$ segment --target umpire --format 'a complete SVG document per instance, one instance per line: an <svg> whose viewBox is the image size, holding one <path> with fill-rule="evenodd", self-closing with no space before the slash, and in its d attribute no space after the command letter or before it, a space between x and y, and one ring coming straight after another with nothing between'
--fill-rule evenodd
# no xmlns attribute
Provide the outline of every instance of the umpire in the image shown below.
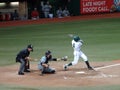
<svg viewBox="0 0 120 90"><path fill-rule="evenodd" d="M24 75L24 72L31 72L27 69L29 69L29 61L30 57L29 56L31 51L33 51L33 47L30 43L30 45L28 45L26 49L21 50L17 55L16 58L16 62L19 62L21 64L18 72L18 75Z"/></svg>

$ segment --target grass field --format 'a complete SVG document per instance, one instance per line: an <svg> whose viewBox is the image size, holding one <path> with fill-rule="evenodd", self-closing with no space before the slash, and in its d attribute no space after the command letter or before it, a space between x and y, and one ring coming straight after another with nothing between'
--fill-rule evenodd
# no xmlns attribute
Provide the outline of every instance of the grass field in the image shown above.
<svg viewBox="0 0 120 90"><path fill-rule="evenodd" d="M119 55L120 51L119 48L120 44L119 40L120 36L120 18L113 18L111 19L101 19L91 20L72 22L56 23L46 24L34 25L18 26L2 28L0 28L0 66L15 64L15 59L16 55L21 49L26 48L27 44L32 44L34 47L34 52L30 55L34 58L39 58L45 54L43 53L47 50L51 50L53 54L53 57L60 57L68 55L70 61L73 59L73 50L71 46L71 40L72 40L68 35L68 34L72 34L79 35L82 40L83 38L84 44L82 48L83 52L87 55L90 61L96 61L94 62L101 61L107 61L118 60L120 59ZM106 90L120 90L119 84L118 86L99 86L99 88L97 86L95 87L81 87L63 88L65 87L59 89L62 90L70 90L74 89L79 90L97 90L101 89ZM49 88L38 88L16 87L12 86L12 87L0 85L0 90L46 90ZM55 89L57 88L51 88L51 90Z"/></svg>
<svg viewBox="0 0 120 90"><path fill-rule="evenodd" d="M52 90L119 90L120 89L119 85L117 86L118 85L106 86L96 86L92 87L94 86L82 87L29 87L15 86L9 86L11 85L6 86L2 85L1 87L0 85L0 90L49 90L47 89Z"/></svg>

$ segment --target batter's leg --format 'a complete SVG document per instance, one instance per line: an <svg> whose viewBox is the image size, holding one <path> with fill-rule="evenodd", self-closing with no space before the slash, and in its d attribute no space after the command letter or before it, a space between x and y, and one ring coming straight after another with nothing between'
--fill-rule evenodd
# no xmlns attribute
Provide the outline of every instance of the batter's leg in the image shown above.
<svg viewBox="0 0 120 90"><path fill-rule="evenodd" d="M74 60L68 64L65 64L64 66L64 70L67 70L68 66L76 65L78 63L79 57L79 53L74 53Z"/></svg>
<svg viewBox="0 0 120 90"><path fill-rule="evenodd" d="M81 57L85 62L87 66L87 67L89 70L93 70L93 69L90 65L87 57L82 51Z"/></svg>

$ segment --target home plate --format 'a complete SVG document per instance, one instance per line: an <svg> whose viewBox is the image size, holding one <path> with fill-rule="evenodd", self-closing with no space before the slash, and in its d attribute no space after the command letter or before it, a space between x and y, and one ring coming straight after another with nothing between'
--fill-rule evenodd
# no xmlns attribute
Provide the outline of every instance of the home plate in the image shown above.
<svg viewBox="0 0 120 90"><path fill-rule="evenodd" d="M83 71L79 71L81 72L76 72L76 74L85 74L85 72Z"/></svg>

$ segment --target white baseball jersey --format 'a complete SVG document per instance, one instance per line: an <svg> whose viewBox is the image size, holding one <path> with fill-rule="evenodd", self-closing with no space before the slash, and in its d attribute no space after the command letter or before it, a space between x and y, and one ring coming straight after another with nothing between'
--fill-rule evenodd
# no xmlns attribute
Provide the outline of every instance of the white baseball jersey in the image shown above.
<svg viewBox="0 0 120 90"><path fill-rule="evenodd" d="M77 41L72 40L72 46L74 50L74 54L73 52L74 56L74 61L72 62L72 66L73 65L77 64L80 57L85 61L87 61L87 57L81 50L82 42L81 41L75 42Z"/></svg>
<svg viewBox="0 0 120 90"><path fill-rule="evenodd" d="M75 52L76 51L80 51L82 44L80 41L76 42L73 40L72 41L72 46Z"/></svg>

